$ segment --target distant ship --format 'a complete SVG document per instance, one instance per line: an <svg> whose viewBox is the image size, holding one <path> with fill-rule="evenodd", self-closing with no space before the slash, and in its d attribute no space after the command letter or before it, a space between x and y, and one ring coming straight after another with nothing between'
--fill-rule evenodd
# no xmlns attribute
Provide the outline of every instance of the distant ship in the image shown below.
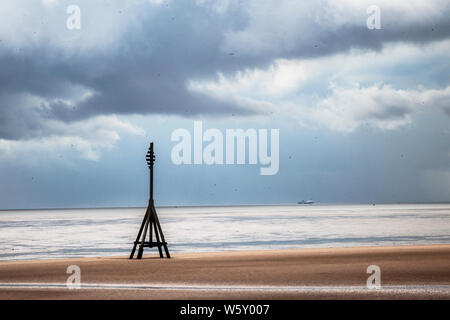
<svg viewBox="0 0 450 320"><path fill-rule="evenodd" d="M311 199L306 201L304 200L303 200L297 203L299 204L303 204L310 205L314 204L314 201Z"/></svg>

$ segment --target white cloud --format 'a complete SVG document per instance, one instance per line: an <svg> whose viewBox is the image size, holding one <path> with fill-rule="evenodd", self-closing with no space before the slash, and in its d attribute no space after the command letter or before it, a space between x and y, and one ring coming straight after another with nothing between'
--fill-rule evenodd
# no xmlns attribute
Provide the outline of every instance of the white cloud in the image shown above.
<svg viewBox="0 0 450 320"><path fill-rule="evenodd" d="M226 13L230 5L231 0L196 0L195 3L199 6L208 7L212 9L215 13L222 14Z"/></svg>
<svg viewBox="0 0 450 320"><path fill-rule="evenodd" d="M59 0L42 0L42 2L45 6L49 6L51 7L59 4Z"/></svg>
<svg viewBox="0 0 450 320"><path fill-rule="evenodd" d="M153 5L160 5L164 3L164 0L148 0L149 3Z"/></svg>
<svg viewBox="0 0 450 320"><path fill-rule="evenodd" d="M299 84L307 81L310 76L308 73L311 69L309 65L300 61L280 59L274 62L270 67L265 70L257 69L247 69L236 73L233 77L227 78L221 73L218 74L218 78L216 82L206 82L199 80L193 80L188 83L188 88L193 91L214 93L219 96L221 92L226 96L246 94L251 94L254 98L261 97L280 97L290 93L298 89Z"/></svg>
<svg viewBox="0 0 450 320"><path fill-rule="evenodd" d="M394 129L410 123L412 114L426 107L441 107L450 104L450 86L442 90L426 90L422 89L414 90L405 90L395 89L388 85L380 85L362 88L358 86L351 88L334 87L331 94L327 97L319 100L316 105L307 116L305 123L312 121L319 124L338 131L345 132L350 132L365 124L382 129Z"/></svg>
<svg viewBox="0 0 450 320"><path fill-rule="evenodd" d="M54 155L72 150L78 152L81 158L94 161L100 160L102 150L113 148L115 144L120 138L121 133L136 135L145 135L144 130L135 126L128 122L119 120L117 116L112 115L110 116L101 116L77 122L67 124L62 121L50 120L45 124L48 135L40 137L23 140L12 140L0 139L0 159L13 159L17 158L34 160L36 157L43 156Z"/></svg>
<svg viewBox="0 0 450 320"><path fill-rule="evenodd" d="M289 119L297 119L301 124L309 126L323 126L342 132L350 132L366 124L382 129L394 129L411 123L413 113L429 107L445 109L450 107L450 86L425 89L428 81L442 75L442 70L448 66L448 53L450 49L450 41L440 41L423 47L411 44L389 44L380 52L353 50L349 53L313 59L278 59L266 69L245 69L228 78L219 73L215 81L191 80L188 85L189 90L211 95L216 98L234 102L253 109L262 109L270 113L275 112Z"/></svg>

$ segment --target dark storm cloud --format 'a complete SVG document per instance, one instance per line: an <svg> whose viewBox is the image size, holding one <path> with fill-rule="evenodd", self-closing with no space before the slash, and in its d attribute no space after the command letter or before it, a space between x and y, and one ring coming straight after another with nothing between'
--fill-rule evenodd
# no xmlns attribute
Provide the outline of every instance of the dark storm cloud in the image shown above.
<svg viewBox="0 0 450 320"><path fill-rule="evenodd" d="M450 37L449 7L444 8L440 19L428 23L395 25L395 17L386 13L383 30L371 31L365 27L366 14L362 13L361 25L345 24L336 28L332 28L317 24L314 17L293 10L291 18L305 20L309 26L306 30L287 30L291 35L285 35L279 27L284 22L267 14L266 24L273 25L273 35L265 39L266 32L258 32L258 28L247 31L249 37L266 43L266 51L240 41L233 41L233 34L246 31L252 22L252 12L237 2L229 7L226 13L218 14L206 6L198 6L192 1L174 1L169 5L151 6L152 13L145 13L149 8L145 3L131 9L142 12L131 17L136 20L108 50L95 48L67 53L63 48L42 42L37 45L13 48L0 44L0 138L17 139L38 135L45 135L45 127L41 122L51 119L62 120L66 122L88 118L100 114L147 114L152 113L191 116L202 114L214 115L247 114L259 112L233 103L216 100L209 96L188 91L187 82L193 79L216 79L217 73L232 74L242 69L268 66L275 58L287 58L318 57L347 51L352 48L378 50L387 41L408 41L421 43ZM76 94L84 91L92 94L87 99L78 99ZM83 26L80 41L83 41L83 35L97 30L88 30ZM398 116L398 110L394 110L394 116ZM307 32L308 38L302 37ZM318 5L317 12L322 9Z"/></svg>

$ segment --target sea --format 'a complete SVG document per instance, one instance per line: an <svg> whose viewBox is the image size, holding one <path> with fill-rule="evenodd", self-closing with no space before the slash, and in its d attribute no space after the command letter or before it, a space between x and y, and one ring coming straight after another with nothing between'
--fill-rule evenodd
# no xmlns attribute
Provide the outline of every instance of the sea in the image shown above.
<svg viewBox="0 0 450 320"><path fill-rule="evenodd" d="M347 205L325 204L306 205L238 206L161 207L156 209L171 253L232 251L243 250L268 250L302 248L409 245L450 243L450 204L357 204ZM127 256L130 252L145 213L145 208L98 208L89 209L0 210L0 261L112 256ZM155 249L146 248L145 253L156 253Z"/></svg>

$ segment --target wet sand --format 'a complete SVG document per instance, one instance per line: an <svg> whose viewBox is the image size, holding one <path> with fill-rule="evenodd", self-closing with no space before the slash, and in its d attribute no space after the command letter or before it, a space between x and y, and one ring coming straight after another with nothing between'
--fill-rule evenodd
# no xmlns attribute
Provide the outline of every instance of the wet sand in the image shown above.
<svg viewBox="0 0 450 320"><path fill-rule="evenodd" d="M161 259L148 251L143 260L129 260L125 257L114 257L5 262L0 262L0 299L450 299L450 245L338 248L208 253L174 254L172 259ZM366 272L368 265L378 265L381 270L381 289L369 290L366 286L367 278L371 275ZM65 286L69 276L66 272L68 265L78 265L81 270L81 289L70 289Z"/></svg>

